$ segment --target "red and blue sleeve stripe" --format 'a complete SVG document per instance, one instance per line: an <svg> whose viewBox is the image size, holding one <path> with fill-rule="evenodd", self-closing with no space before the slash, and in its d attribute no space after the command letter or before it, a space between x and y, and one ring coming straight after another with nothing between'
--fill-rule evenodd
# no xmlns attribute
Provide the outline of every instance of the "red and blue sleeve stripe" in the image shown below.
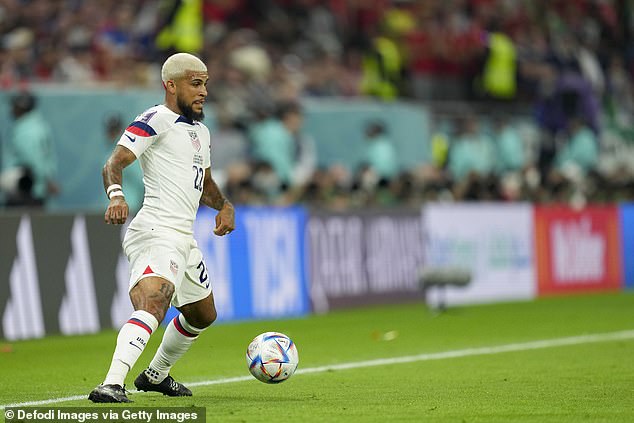
<svg viewBox="0 0 634 423"><path fill-rule="evenodd" d="M126 129L126 131L143 137L148 137L157 135L156 131L152 127L146 123L139 121L133 121Z"/></svg>

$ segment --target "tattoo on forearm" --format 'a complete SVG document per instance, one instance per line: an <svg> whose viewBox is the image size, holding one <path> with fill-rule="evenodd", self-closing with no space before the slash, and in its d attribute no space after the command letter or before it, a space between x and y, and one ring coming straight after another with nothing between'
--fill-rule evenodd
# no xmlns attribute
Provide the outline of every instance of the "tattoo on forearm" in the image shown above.
<svg viewBox="0 0 634 423"><path fill-rule="evenodd" d="M109 186L113 184L117 184L121 185L122 181L122 177L123 167L120 163L109 159L104 166L102 173L103 177L104 189L106 190Z"/></svg>
<svg viewBox="0 0 634 423"><path fill-rule="evenodd" d="M221 210L227 201L220 191L220 190L213 179L210 179L203 194L202 199L202 203L217 210Z"/></svg>
<svg viewBox="0 0 634 423"><path fill-rule="evenodd" d="M102 170L103 182L105 191L111 184L122 184L123 176L123 169L137 159L133 152L121 146L117 146L106 162Z"/></svg>

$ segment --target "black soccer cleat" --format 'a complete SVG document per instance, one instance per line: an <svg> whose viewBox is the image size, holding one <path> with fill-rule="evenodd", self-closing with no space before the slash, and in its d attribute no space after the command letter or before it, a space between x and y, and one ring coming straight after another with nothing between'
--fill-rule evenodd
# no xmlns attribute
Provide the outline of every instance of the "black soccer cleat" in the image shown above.
<svg viewBox="0 0 634 423"><path fill-rule="evenodd" d="M124 387L115 384L111 384L105 385L101 384L92 390L88 397L88 399L95 403L128 403L133 401L128 399Z"/></svg>
<svg viewBox="0 0 634 423"><path fill-rule="evenodd" d="M134 384L139 391L153 391L162 393L163 395L172 396L192 396L192 392L182 384L176 381L169 375L161 382L157 384L151 382L145 372L143 370L135 380Z"/></svg>

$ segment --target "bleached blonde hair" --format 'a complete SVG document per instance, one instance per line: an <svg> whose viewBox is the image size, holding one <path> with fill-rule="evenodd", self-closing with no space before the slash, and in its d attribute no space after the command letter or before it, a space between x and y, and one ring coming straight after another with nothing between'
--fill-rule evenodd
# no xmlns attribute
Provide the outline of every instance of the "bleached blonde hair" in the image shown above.
<svg viewBox="0 0 634 423"><path fill-rule="evenodd" d="M197 57L188 53L176 53L169 57L164 63L162 67L161 75L163 83L167 85L167 81L177 79L185 76L187 71L202 72L207 72L207 66Z"/></svg>

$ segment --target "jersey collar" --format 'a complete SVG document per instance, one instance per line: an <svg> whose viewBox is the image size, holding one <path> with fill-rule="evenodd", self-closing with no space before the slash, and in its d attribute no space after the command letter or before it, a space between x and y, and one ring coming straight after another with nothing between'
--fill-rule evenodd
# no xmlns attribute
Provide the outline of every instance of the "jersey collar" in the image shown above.
<svg viewBox="0 0 634 423"><path fill-rule="evenodd" d="M196 122L185 117L186 116L180 115L179 116L175 123L177 123L182 122L193 126L194 124L195 126Z"/></svg>

